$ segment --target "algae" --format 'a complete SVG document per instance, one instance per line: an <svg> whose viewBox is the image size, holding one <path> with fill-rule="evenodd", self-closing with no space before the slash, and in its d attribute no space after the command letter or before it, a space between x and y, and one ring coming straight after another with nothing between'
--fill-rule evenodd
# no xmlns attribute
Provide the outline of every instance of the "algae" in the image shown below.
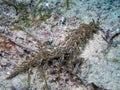
<svg viewBox="0 0 120 90"><path fill-rule="evenodd" d="M66 10L69 10L70 9L70 5L77 5L75 3L69 0L65 0L64 4L64 8L65 6Z"/></svg>
<svg viewBox="0 0 120 90"><path fill-rule="evenodd" d="M115 58L111 61L114 62L120 63L120 59L116 58Z"/></svg>
<svg viewBox="0 0 120 90"><path fill-rule="evenodd" d="M38 4L39 6L42 2L43 4L43 0L39 0L39 2L38 3L33 5L31 4L32 2L32 0L31 1L30 3L20 2L22 3L18 2L20 3L14 1L2 0L3 2L3 4L14 7L17 13L16 13L18 17L15 21L11 23L11 26L15 25L13 24L21 25L22 22L23 24L22 25L26 27L30 27L32 23L37 23L39 21L40 22L47 19L51 16L51 9L45 8L42 6L38 7ZM38 16L40 16L40 19L36 20L38 21L35 20L36 16L40 15ZM44 10L45 11L48 10L48 12L45 12L43 15Z"/></svg>
<svg viewBox="0 0 120 90"><path fill-rule="evenodd" d="M67 64L68 63L73 66L73 62L77 59L80 53L83 49L87 43L91 38L92 36L93 38L93 34L97 33L99 29L99 27L95 25L98 25L93 22L89 23L91 24L81 24L79 28L78 29L70 30L72 31L68 32L69 34L66 38L66 42L60 50L59 47L56 49L53 48L55 47L48 47L47 45L43 47L40 48L39 52L34 58L32 57L28 63L22 63L19 68L18 66L15 70L7 79L10 79L21 73L26 71L31 67L37 66L41 63L43 63L41 62L47 63L51 60L57 57L58 59L65 58L64 60ZM40 46L40 41L38 43Z"/></svg>
<svg viewBox="0 0 120 90"><path fill-rule="evenodd" d="M39 52L34 56L36 57L30 57L27 63L23 62L19 67L16 67L14 71L10 73L12 74L5 79L11 79L18 75L19 74L29 71L30 68L39 67L39 68L41 72L46 85L47 89L49 89L49 87L47 83L45 72L44 68L43 68L45 64L47 64L55 59L57 59L57 61L59 64L59 68L64 67L64 69L70 73L71 75L75 75L77 78L77 75L72 73L76 67L76 62L80 63L85 59L82 59L78 56L80 56L80 52L82 52L86 45L93 36L96 32L97 33L100 28L99 25L99 23L96 23L94 20L88 24L82 24L76 29L72 30L71 29L69 33L68 31L68 36L66 36L64 45L60 45L63 47L59 47L59 46L55 48L52 46L45 45L41 44L41 41L40 41L35 37L28 31L27 31L26 27L30 27L32 25L37 24L43 20L45 20L50 17L51 13L52 13L52 9L49 9L49 11L47 13L43 14L43 8L41 5L38 9L37 7L38 14L34 13L35 10L38 5L43 2L43 0L39 0L39 4L37 4L32 8L30 8L31 12L26 11L26 8L30 6L25 4L23 4L23 8L20 2L19 4L16 3L14 4L9 1L3 0L3 2L10 6L11 6L15 7L16 11L19 11L19 16L18 20L15 21L17 22L12 23L9 29L12 30L21 30L28 34L31 37L37 42L40 48L39 47ZM72 4L73 3L69 1L71 0L67 0L65 1L66 7L67 11L68 10L70 6L70 4ZM30 73L28 73L28 88L30 88ZM68 66L72 67L72 69L66 69L67 67ZM20 25L20 22L23 21L23 25ZM39 17L36 21L35 18L37 16ZM30 15L31 16L30 18L26 17ZM60 70L58 74L62 73L61 72ZM60 76L59 74L58 81Z"/></svg>

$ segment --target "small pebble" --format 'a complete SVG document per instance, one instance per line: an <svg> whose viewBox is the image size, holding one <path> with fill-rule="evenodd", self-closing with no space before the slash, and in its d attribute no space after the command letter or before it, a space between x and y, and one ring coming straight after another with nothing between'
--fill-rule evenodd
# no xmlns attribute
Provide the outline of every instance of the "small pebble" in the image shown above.
<svg viewBox="0 0 120 90"><path fill-rule="evenodd" d="M62 23L60 24L65 24L66 20L66 18L65 17L61 17L60 22Z"/></svg>
<svg viewBox="0 0 120 90"><path fill-rule="evenodd" d="M116 32L120 32L120 28L118 28L117 27Z"/></svg>
<svg viewBox="0 0 120 90"><path fill-rule="evenodd" d="M2 66L6 66L8 61L6 58L2 58L1 63Z"/></svg>

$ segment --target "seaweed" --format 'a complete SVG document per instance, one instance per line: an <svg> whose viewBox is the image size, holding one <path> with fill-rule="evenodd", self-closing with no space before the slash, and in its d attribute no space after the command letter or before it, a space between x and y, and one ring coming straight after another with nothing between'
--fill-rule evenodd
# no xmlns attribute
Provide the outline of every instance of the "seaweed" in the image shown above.
<svg viewBox="0 0 120 90"><path fill-rule="evenodd" d="M112 62L116 62L119 63L120 61L119 57L118 59L116 58L115 57L112 61Z"/></svg>
<svg viewBox="0 0 120 90"><path fill-rule="evenodd" d="M9 24L13 26L14 24L21 25L21 24L26 27L30 27L36 24L42 23L41 22L46 20L46 19L50 18L51 15L55 8L49 7L42 5L42 3L46 2L43 0L39 0L38 3L33 3L33 0L31 0L31 1L30 3L20 2L6 0L2 0L5 5L6 3L6 5L14 7L17 13L16 14L18 17L16 20L11 22L11 23ZM69 0L67 0L63 3L63 7L65 7L67 11L69 9L71 4L74 5L75 5L75 3ZM35 18L38 17L37 19Z"/></svg>
<svg viewBox="0 0 120 90"><path fill-rule="evenodd" d="M59 68L64 67L64 69L70 73L72 75L75 75L77 77L75 74L72 74L72 73L76 67L75 64L76 66L75 62L76 62L80 63L79 65L80 67L81 61L82 63L84 59L80 59L80 57L79 57L81 50L82 52L84 48L89 41L93 36L93 34L97 33L99 29L99 25L94 21L90 22L90 24L82 24L76 29L70 30L70 32L68 32L68 37L67 35L65 41L64 45L61 45L64 47L59 47L55 48L51 46L41 44L41 42L35 37L25 30L24 28L20 27L18 27L24 31L36 41L40 47L39 52L34 56L36 57L31 57L29 58L27 63L24 62L12 72L11 73L6 79L11 79L20 74L29 71L30 68L38 67L38 70L39 68L42 75L43 79L45 82L46 86L48 90L50 89L47 83L44 67L47 63L48 66L48 63L54 61L52 60L57 59L57 61L59 64ZM30 77L30 73L28 73L28 88L30 88L30 81L29 83ZM69 65L72 69L66 69ZM61 71L59 71L58 74L59 77L61 72ZM61 70L60 68L59 70Z"/></svg>
<svg viewBox="0 0 120 90"><path fill-rule="evenodd" d="M40 65L39 64L38 68L40 71L42 75L43 80L45 81L45 85L47 89L47 90L51 90L48 85L47 81L43 67Z"/></svg>
<svg viewBox="0 0 120 90"><path fill-rule="evenodd" d="M21 21L23 24L22 25L26 27L30 27L32 25L45 20L49 18L51 15L52 10L47 8L43 8L45 7L41 5L42 6L38 7L42 2L43 4L43 0L38 0L40 1L36 4L32 5L32 0L31 1L30 3L20 2L22 3L18 2L20 3L14 1L2 0L5 5L6 3L6 5L14 7L17 13L18 17L18 19L17 19L11 23L12 27L14 24L21 25ZM40 18L36 20L36 18L35 20L36 16L40 16ZM44 14L42 13L46 10L47 10L49 11L44 13Z"/></svg>
<svg viewBox="0 0 120 90"><path fill-rule="evenodd" d="M116 46L120 44L120 42L118 41L114 41L115 39L116 38L120 36L120 31L114 31L116 32L112 35L110 34L110 30L107 30L106 32L102 29L100 30L103 32L104 36L101 37L107 42L107 47L104 53L106 55L109 51L111 47L118 47Z"/></svg>
<svg viewBox="0 0 120 90"><path fill-rule="evenodd" d="M17 23L21 21L21 20L24 21L25 25L27 25L29 20L30 20L28 17L29 13L30 14L27 9L28 6L29 8L29 4L25 3L26 2L22 3L24 2L19 3L14 1L2 0L5 5L6 3L6 5L14 7L16 11L16 15L18 15L18 20L16 20L10 24L14 25L12 24Z"/></svg>
<svg viewBox="0 0 120 90"><path fill-rule="evenodd" d="M30 71L29 69L28 73L27 84L27 90L30 90L31 86L30 79L31 81Z"/></svg>
<svg viewBox="0 0 120 90"><path fill-rule="evenodd" d="M79 28L77 29L72 30L70 31L68 36L66 38L66 43L65 43L63 48L59 49L59 47L56 49L53 48L55 47L51 47L45 46L40 48L39 52L34 58L32 57L28 63L23 63L19 66L21 67L16 68L15 71L6 79L10 79L23 72L27 71L29 68L30 67L38 66L38 65L42 63L42 62L47 63L54 58L58 57L56 58L61 59L60 57L65 58L64 61L66 58L66 62L71 62L72 65L72 61L75 61L78 57L78 56L83 49L87 43L93 36L94 33L98 32L99 28L96 23L92 22L89 24L81 24ZM40 42L38 42L39 44L40 46Z"/></svg>
<svg viewBox="0 0 120 90"><path fill-rule="evenodd" d="M110 38L109 42L110 44L114 44L113 41L116 37L120 36L120 32L117 33L116 33Z"/></svg>
<svg viewBox="0 0 120 90"><path fill-rule="evenodd" d="M18 25L13 25L9 27L9 30L14 31L15 30L19 30L17 31L22 30L22 27Z"/></svg>
<svg viewBox="0 0 120 90"><path fill-rule="evenodd" d="M16 9L17 13L22 12L23 12L23 10L29 5L26 3L17 3L14 1L2 0L4 4L9 5L7 6L12 6Z"/></svg>
<svg viewBox="0 0 120 90"><path fill-rule="evenodd" d="M77 5L75 3L69 0L65 0L64 5L67 11L68 10L70 9L70 5Z"/></svg>
<svg viewBox="0 0 120 90"><path fill-rule="evenodd" d="M70 30L70 32L68 32L68 36L66 36L64 45L62 45L62 47L59 46L55 48L51 46L41 44L41 41L40 41L28 31L27 31L26 27L30 27L31 25L38 24L40 21L45 20L50 17L51 13L52 13L52 9L49 9L48 13L42 14L44 9L43 8L41 5L38 9L38 5L43 2L43 0L39 0L39 3L38 3L33 7L28 4L20 3L14 3L11 1L3 0L4 3L10 6L16 7L15 8L16 10L19 14L20 15L18 19L14 22L13 22L9 28L11 30L20 30L24 31L28 35L33 38L33 40L37 42L39 47L39 53L38 51L34 58L31 56L28 61L29 62L24 62L14 69L14 70L6 79L8 80L13 78L18 75L22 73L24 73L28 72L28 90L30 87L30 74L29 72L30 68L38 67L38 70L39 68L42 75L42 77L45 82L47 89L49 89L46 78L44 67L47 63L48 66L48 63L54 61L52 60L57 59L57 61L59 64L59 68L64 67L64 69L70 73L72 75L76 75L72 73L74 70L76 66L75 62L78 61L79 64L80 65L83 59L80 59L79 54L80 56L80 52L82 52L86 45L93 36L93 34L97 33L100 28L99 25L99 23L96 23L94 20L88 24L82 24L77 28L79 29ZM66 0L65 2L66 10L68 10L70 6L70 4L75 4L69 1L71 0ZM26 8L30 6L31 12L26 11ZM66 69L67 65L68 66L72 67L72 69ZM22 25L19 24L21 23L18 23L22 21L25 23ZM40 17L36 20L35 21L35 16L36 16ZM35 13L36 9L37 9L38 13L37 11L38 14ZM28 18L29 14L31 17L32 18ZM58 74L62 72L60 70ZM79 60L81 61L79 63L78 59ZM60 78L56 79L59 80L59 79Z"/></svg>

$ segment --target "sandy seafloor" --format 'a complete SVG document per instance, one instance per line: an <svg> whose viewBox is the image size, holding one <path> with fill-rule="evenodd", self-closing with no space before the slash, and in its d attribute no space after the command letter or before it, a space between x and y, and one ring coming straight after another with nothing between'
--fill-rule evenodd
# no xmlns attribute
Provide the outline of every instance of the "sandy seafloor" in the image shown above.
<svg viewBox="0 0 120 90"><path fill-rule="evenodd" d="M53 39L55 42L52 44L57 45L58 45L63 42L66 34L65 31L69 31L69 30L77 28L79 24L84 23L89 24L87 23L91 22L93 18L95 21L99 20L100 24L100 26L103 30L105 32L109 31L110 36L112 36L116 33L120 33L120 0L72 0L72 2L76 3L76 5L72 5L70 9L70 10L65 11L62 15L59 16L57 20L53 21L52 18L48 19L40 25L44 28L35 28L35 27L31 29L31 33L44 42ZM108 44L107 43L103 38L103 37L106 33L99 31L99 33L95 34L93 39L89 41L81 56L85 58L87 60L87 64L86 68L83 69L81 74L79 75L78 76L87 83L93 83L100 87L102 87L107 90L120 90L120 35L114 38L113 43L117 43L117 45L113 47L113 46L109 47L109 49L107 49ZM17 76L11 80L4 80L17 65L18 67L20 63L24 61L24 57L21 61L21 58L17 57L16 52L13 47L12 51L7 52L11 54L0 59L0 90L26 90L25 87L26 79L27 75L25 74L21 74ZM0 18L5 18L1 20L0 21L0 31L3 31L7 29L9 30L8 26L7 28L7 23L11 21L13 19L17 17L14 8L5 6L6 5L0 4ZM27 42L26 40L28 40L32 41L32 39L27 37L25 33L21 31L11 31L12 35L8 35L12 40L16 40L19 44L24 44L22 45L27 46L33 50L37 50L35 43L36 44L34 41L32 44ZM72 86L71 82L69 82L68 86L63 87L57 86L59 84L51 84L52 90L96 90L94 89L90 89L87 87L81 85L77 87ZM44 83L38 79L40 77L34 73L38 71L35 69L32 71L34 72L32 76L31 83L34 86L29 90L36 90L35 87L38 90L43 90L41 89L44 84ZM60 0L47 0L49 1L47 3L51 4L51 1L55 3L59 1ZM48 31L50 36L45 36L43 33ZM62 24L61 21L65 18L66 20L66 24ZM51 26L58 22L58 25L54 27ZM23 53L21 49L17 47L19 52ZM7 59L12 57L9 55L13 55L14 59ZM31 0L25 0L25 2L29 2ZM8 7L8 11L3 10ZM10 61L11 65L9 66L8 64ZM19 1L23 1L24 3L24 0L16 0ZM36 80L35 81L32 79L36 78ZM1 42L3 38L0 38ZM4 47L0 47L2 50L3 48ZM53 31L55 32L51 32L51 30ZM23 39L19 38L24 38L24 41ZM17 39L15 38L18 37Z"/></svg>

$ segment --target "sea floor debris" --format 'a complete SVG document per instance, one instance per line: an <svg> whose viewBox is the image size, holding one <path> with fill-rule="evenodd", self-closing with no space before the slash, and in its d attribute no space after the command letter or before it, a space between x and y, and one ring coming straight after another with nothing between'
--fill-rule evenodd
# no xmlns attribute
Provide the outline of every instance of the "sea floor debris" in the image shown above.
<svg viewBox="0 0 120 90"><path fill-rule="evenodd" d="M13 1L5 0L0 0L0 17L1 21L0 22L0 89L24 90L28 89L37 90L47 89L58 90L58 88L62 90L75 90L76 86L80 90L84 89L85 90L91 89L98 90L104 90L98 87L104 87L108 89L113 89L117 90L119 83L119 57L120 59L119 52L119 33L119 29L120 28L116 29L120 23L117 24L118 19L111 19L115 9L115 16L117 18L118 13L116 11L119 11L119 3L114 2L115 6L109 6L105 7L104 8L105 4L97 0L91 4L90 0L85 1L81 0L74 5L70 2L71 5L67 5L68 10L62 13L61 11L63 10L61 6L63 4L60 2L53 2L45 0L37 0L45 2L39 6L44 5L44 8L40 8L40 14L42 11L44 15L39 15L35 12L35 16L25 10L25 9L21 10L15 6L18 10L16 11L13 4L11 5L6 5L1 2L3 1L16 2L20 8L20 1L23 5L24 0L11 0ZM104 33L104 37L98 37L95 34L95 39L93 33L98 32L99 24L95 23L94 21L88 24L81 24L84 23L88 23L93 17L96 21L99 20L102 25L100 25L103 29ZM24 7L32 9L30 6L37 3L31 2L34 3ZM47 9L55 11L54 13L46 12ZM93 6L94 5L98 6L96 9L86 4L89 4ZM25 0L26 4L35 0ZM86 53L84 57L79 56L84 52ZM17 18L22 16L22 20ZM31 17L26 18L28 14ZM85 47L87 43L87 52ZM113 34L111 32L117 30ZM17 12L22 10L22 13ZM107 44L110 50L108 51ZM76 2L79 0L73 0ZM27 13L23 13L24 10ZM90 40L91 37L94 40ZM71 0L66 0L67 2ZM52 3L52 8L50 7ZM58 7L56 11L56 6ZM111 24L113 28L115 29L111 28ZM80 10L76 10L80 8ZM113 11L111 14L111 10ZM93 46L89 46L89 44ZM107 51L105 56L105 52ZM88 84L85 83L88 82Z"/></svg>
<svg viewBox="0 0 120 90"><path fill-rule="evenodd" d="M35 41L38 45L38 53L37 51L34 55L30 55L32 54L29 52L34 52L27 48L12 42L12 44L13 44L25 50L23 50L26 54L31 54L27 56L29 57L26 57L26 62L24 62L15 68L7 78L8 80L13 78L19 74L26 72L28 73L28 81L30 84L30 79L31 75L28 71L35 67L38 67L38 71L39 69L41 73L44 81L45 81L47 89L51 88L50 87L48 83L49 82L58 82L59 84L64 86L65 83L69 85L72 85L79 86L80 83L83 84L83 81L77 75L77 73L80 73L79 67L85 62L84 58L80 58L79 53L80 55L80 50L81 52L87 43L88 43L89 39L91 39L95 33L97 33L99 29L99 25L93 21L89 24L82 24L77 28L79 29L69 30L71 31L67 32L67 35L63 37L62 43L58 42L60 43L56 46L51 45L46 43L41 43L40 40L39 40L31 35L31 38L33 38L33 40L37 40L38 41ZM7 45L6 41L1 42L4 44L3 46L5 49ZM53 74L54 78L55 79L50 79L49 75L52 76ZM31 87L29 83L28 88L30 88ZM9 40L8 43L10 42L12 40ZM3 37L6 38L8 37ZM63 83L64 81L64 84Z"/></svg>

